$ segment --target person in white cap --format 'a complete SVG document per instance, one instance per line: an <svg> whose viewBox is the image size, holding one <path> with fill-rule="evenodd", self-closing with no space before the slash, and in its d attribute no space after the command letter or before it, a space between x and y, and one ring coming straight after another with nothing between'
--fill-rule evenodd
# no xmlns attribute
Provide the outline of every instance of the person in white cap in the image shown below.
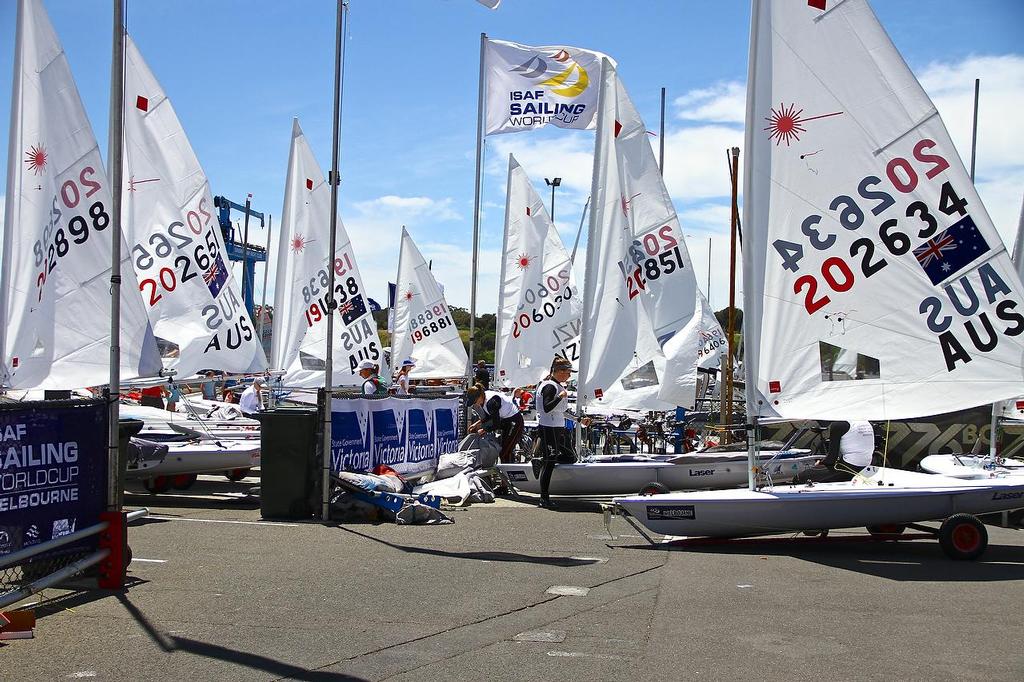
<svg viewBox="0 0 1024 682"><path fill-rule="evenodd" d="M397 374L396 379L397 386L396 395L401 396L406 396L410 395L409 378L409 374L415 366L415 361L410 358L406 358L402 363Z"/></svg>
<svg viewBox="0 0 1024 682"><path fill-rule="evenodd" d="M251 385L245 389L241 395L239 406L244 415L248 417L253 417L263 408L262 397L260 391L263 381L259 376L253 380Z"/></svg>
<svg viewBox="0 0 1024 682"><path fill-rule="evenodd" d="M359 363L358 368L358 374L364 380L362 386L362 394L368 396L373 396L386 395L386 390L376 373L376 366L372 361L364 360Z"/></svg>

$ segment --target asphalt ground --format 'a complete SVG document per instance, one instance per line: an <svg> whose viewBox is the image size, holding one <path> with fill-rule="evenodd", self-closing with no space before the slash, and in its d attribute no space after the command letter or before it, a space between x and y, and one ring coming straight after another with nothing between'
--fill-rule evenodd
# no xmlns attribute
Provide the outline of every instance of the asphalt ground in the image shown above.
<svg viewBox="0 0 1024 682"><path fill-rule="evenodd" d="M206 476L190 490L157 496L128 494L126 507L149 506L152 516L132 525L129 537L134 556L126 591L50 589L32 598L39 617L35 639L0 643L1 680L532 680L844 679L1024 680L1024 532L989 527L990 547L980 562L947 560L934 540L896 543L834 541L835 533L824 541L789 540L682 548L650 544L619 518L607 535L599 505L564 502L556 512L539 509L526 497L450 511L456 523L444 526L262 522L257 503L245 493L255 480L234 484Z"/></svg>

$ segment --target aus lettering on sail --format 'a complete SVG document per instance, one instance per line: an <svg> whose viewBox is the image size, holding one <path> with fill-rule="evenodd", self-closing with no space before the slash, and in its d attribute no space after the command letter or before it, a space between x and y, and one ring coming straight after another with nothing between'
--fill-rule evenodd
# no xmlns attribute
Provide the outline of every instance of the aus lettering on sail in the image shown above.
<svg viewBox="0 0 1024 682"><path fill-rule="evenodd" d="M777 238L772 244L782 269L793 273L792 290L808 316L836 316L836 303L852 295L884 295L884 287L871 289L866 282L887 270L900 269L904 279L881 280L896 283L916 280L908 289L920 293L917 310L926 331L935 337L943 365L950 373L980 354L993 352L1002 340L1024 334L1024 317L1019 280L997 256L1004 252L1003 244L985 233L978 224L991 222L979 200L972 205L973 188L958 185L969 184L950 172L949 156L933 139L923 138L906 145L909 154L895 156L830 200L827 210L806 215L800 223L801 243Z"/></svg>

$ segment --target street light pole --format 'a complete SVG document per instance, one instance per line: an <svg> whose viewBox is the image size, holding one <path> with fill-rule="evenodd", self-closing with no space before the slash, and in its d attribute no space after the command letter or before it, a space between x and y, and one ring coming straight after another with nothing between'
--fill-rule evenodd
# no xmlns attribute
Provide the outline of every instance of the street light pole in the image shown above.
<svg viewBox="0 0 1024 682"><path fill-rule="evenodd" d="M553 224L555 220L554 206L555 204L555 188L560 186L561 182L561 177L556 177L552 179L545 178L546 184L551 187L550 217Z"/></svg>

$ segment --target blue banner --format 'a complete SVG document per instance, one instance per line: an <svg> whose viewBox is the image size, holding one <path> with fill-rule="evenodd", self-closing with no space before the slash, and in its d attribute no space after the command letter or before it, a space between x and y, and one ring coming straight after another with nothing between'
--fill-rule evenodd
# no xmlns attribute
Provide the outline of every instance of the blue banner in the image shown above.
<svg viewBox="0 0 1024 682"><path fill-rule="evenodd" d="M414 476L435 471L439 455L455 451L458 443L458 399L402 399L392 398L373 400L357 399L337 399L332 401L332 471L367 472L379 465L386 465L406 476Z"/></svg>
<svg viewBox="0 0 1024 682"><path fill-rule="evenodd" d="M66 535L98 523L100 513L106 509L107 481L107 411L103 401L84 401L77 405L31 402L0 410L0 555Z"/></svg>

